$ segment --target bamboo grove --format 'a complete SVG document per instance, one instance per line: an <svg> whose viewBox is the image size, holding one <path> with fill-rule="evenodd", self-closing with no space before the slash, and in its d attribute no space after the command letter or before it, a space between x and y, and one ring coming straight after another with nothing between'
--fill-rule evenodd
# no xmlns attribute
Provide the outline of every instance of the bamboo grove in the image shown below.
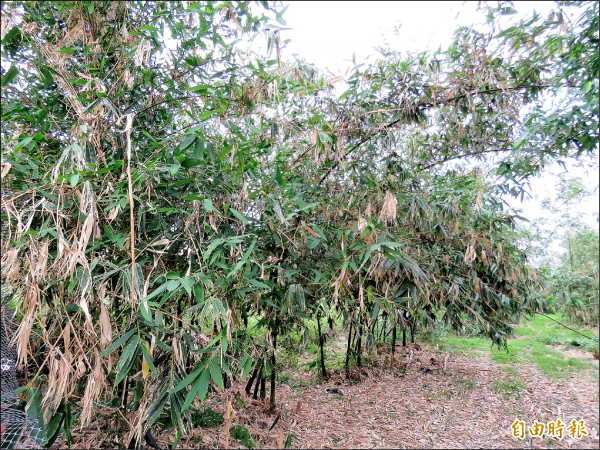
<svg viewBox="0 0 600 450"><path fill-rule="evenodd" d="M126 417L120 443L137 443L152 427L174 427L181 436L189 427L190 413L214 390L226 389L232 380L244 380L248 394L267 399L276 409L277 345L290 330L303 330L311 319L318 323L322 376L328 375L323 359L324 328L340 322L347 334L346 368L362 364L363 353L385 335L394 353L397 340L411 338L422 328L443 323L457 330L473 325L500 347L511 333L510 323L538 307L528 294L538 281L515 237L516 214L504 205L501 195L524 195L527 180L553 161L598 151L598 3L558 4L551 14L502 29L499 23L513 11L509 3L487 8L487 30L460 28L446 51L410 55L382 49L378 62L355 67L346 77L347 90L306 62L285 60L279 30L284 22L279 6L265 2L2 2L2 282L10 287L20 322L17 346L30 398L41 398L48 441L74 426L85 427L97 405ZM248 335L249 320L265 331L263 342ZM549 110L549 97L560 103ZM262 42L266 50L252 50Z"/></svg>

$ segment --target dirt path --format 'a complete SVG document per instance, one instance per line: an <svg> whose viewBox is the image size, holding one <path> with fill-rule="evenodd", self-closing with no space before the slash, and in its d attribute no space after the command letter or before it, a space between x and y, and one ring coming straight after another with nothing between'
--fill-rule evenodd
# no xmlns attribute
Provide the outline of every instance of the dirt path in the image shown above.
<svg viewBox="0 0 600 450"><path fill-rule="evenodd" d="M278 388L279 405L285 405L288 420L283 429L278 425L269 430L275 418L266 411L266 407L241 395L247 407L235 411L232 424L243 423L255 438L258 447L275 448L288 433L295 434L293 448L598 448L599 407L598 382L588 375L580 373L561 380L549 379L532 366L516 366L512 369L492 361L489 356L450 356L446 371L438 370L443 364L444 355L431 348L422 347L414 352L414 361L405 374L398 368L403 358L398 358L393 369L382 355L373 368L354 373L355 381L350 383L340 374L335 374L323 385L310 385L312 374L292 373L289 380ZM572 419L584 419L589 435L579 440L570 438L565 430L565 439L538 438L519 440L512 437L511 424L517 417L531 427L534 420L545 423L560 419L568 426ZM224 427L212 430L194 430L196 447L223 447ZM510 390L515 379L519 380L520 391L512 394L498 390L498 384ZM344 392L344 396L326 393L325 388L337 387ZM213 409L223 411L223 403L214 398ZM426 373L418 372L425 367L434 370ZM239 447L236 442L231 442L231 448ZM431 365L431 358L435 359L437 365Z"/></svg>

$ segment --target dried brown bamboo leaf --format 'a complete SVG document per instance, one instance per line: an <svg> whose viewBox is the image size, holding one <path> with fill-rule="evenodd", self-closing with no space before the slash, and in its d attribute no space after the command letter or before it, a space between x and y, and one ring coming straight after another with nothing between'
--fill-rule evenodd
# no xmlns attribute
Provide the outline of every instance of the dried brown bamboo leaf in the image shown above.
<svg viewBox="0 0 600 450"><path fill-rule="evenodd" d="M100 340L100 347L103 349L109 346L112 341L112 327L110 317L107 306L104 303L101 297L100 302L100 315L99 317L101 333Z"/></svg>

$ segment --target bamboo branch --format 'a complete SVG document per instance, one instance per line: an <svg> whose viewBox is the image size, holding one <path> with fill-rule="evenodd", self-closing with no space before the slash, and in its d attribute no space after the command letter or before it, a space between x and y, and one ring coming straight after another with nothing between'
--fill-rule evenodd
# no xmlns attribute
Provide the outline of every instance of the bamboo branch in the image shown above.
<svg viewBox="0 0 600 450"><path fill-rule="evenodd" d="M539 89L551 87L547 84L535 84L531 85L520 85L512 87L493 88L480 90L481 91L474 90L470 92L457 95L433 102L423 102L412 105L403 106L398 108L390 109L390 111L401 112L407 113L412 111L425 110L446 104L454 103L466 97L471 96L491 94L499 92L517 91L527 89L539 88ZM393 127L405 118L402 116L376 129L368 135L363 137L358 143L354 145L346 152L346 156L350 154L377 135L380 132L385 131ZM335 161L328 171L323 175L318 184L321 185L326 178L338 167L340 161Z"/></svg>
<svg viewBox="0 0 600 450"><path fill-rule="evenodd" d="M135 303L135 231L134 206L133 191L131 169L131 131L133 120L133 114L128 114L126 117L127 121L125 130L127 142L127 167L128 187L128 191L130 211L130 235L131 257L131 283L130 296L132 308L134 307Z"/></svg>

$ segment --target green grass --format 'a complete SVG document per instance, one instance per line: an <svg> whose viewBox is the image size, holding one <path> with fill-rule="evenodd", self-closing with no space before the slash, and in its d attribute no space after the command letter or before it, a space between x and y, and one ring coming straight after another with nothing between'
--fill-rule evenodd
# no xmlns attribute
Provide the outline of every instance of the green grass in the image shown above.
<svg viewBox="0 0 600 450"><path fill-rule="evenodd" d="M525 383L521 381L518 377L513 376L506 380L497 380L492 383L492 389L497 393L502 394L506 398L512 397L520 392L527 387L526 386Z"/></svg>
<svg viewBox="0 0 600 450"><path fill-rule="evenodd" d="M576 325L564 324L580 332L571 331L550 319L554 319L564 323L565 319L556 314L549 314L549 318L539 315L532 318L524 320L517 329L517 334L521 336L527 336L549 345L563 345L584 350L594 351L598 351L598 334L594 333L588 329ZM588 339L580 334L581 333L594 339Z"/></svg>
<svg viewBox="0 0 600 450"><path fill-rule="evenodd" d="M505 366L501 368L502 370L503 371L514 376L518 376L519 372L513 367L509 366Z"/></svg>
<svg viewBox="0 0 600 450"><path fill-rule="evenodd" d="M526 384L520 379L519 371L515 367L509 366L504 366L500 369L508 375L507 377L500 380L497 380L492 383L492 390L497 393L502 394L505 398L509 398L517 394L521 391L526 388Z"/></svg>
<svg viewBox="0 0 600 450"><path fill-rule="evenodd" d="M450 350L450 351L464 354L471 355L490 350L491 344L489 340L483 338L473 337L467 337L449 336L435 342L441 351Z"/></svg>
<svg viewBox="0 0 600 450"><path fill-rule="evenodd" d="M450 389L446 389L439 392L434 395L425 395L431 400L450 399L456 397L462 397L466 395L468 391L475 389L476 385L474 381L459 377L453 377L452 380L454 384ZM428 385L425 386L429 387Z"/></svg>
<svg viewBox="0 0 600 450"><path fill-rule="evenodd" d="M574 372L589 371L593 377L598 377L597 368L594 363L581 358L567 356L563 350L568 349L577 349L585 351L598 351L598 334L579 326L570 324L566 325L593 339L587 339L576 332L568 329L548 318L537 314L532 318L523 320L521 324L515 328L515 338L508 341L507 349L499 349L491 346L490 341L484 338L451 336L435 339L432 343L437 344L442 351L448 350L457 353L468 355L473 355L490 352L492 359L496 362L509 365L520 364L534 364L546 375L556 378L565 377ZM510 386L498 385L498 391L511 391ZM553 319L564 322L558 315L548 315ZM512 386L516 390L518 385Z"/></svg>

